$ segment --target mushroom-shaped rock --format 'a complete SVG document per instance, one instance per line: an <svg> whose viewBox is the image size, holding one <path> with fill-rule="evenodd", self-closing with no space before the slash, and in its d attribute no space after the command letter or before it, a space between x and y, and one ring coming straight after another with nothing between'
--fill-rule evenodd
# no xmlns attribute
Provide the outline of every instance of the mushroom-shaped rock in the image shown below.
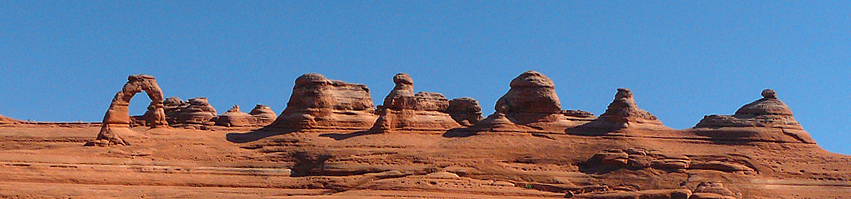
<svg viewBox="0 0 851 199"><path fill-rule="evenodd" d="M428 92L419 92L413 95L413 80L408 74L400 73L393 76L394 87L385 99L383 105L378 107L378 113L379 117L376 121L372 129L380 131L395 129L424 130L446 130L457 127L464 123L457 122L446 112L450 105L449 100L440 93Z"/></svg>
<svg viewBox="0 0 851 199"><path fill-rule="evenodd" d="M247 113L245 113L240 110L238 105L234 105L233 107L221 115L217 116L214 120L216 125L225 126L233 126L237 127L244 126L250 126L253 122L251 116Z"/></svg>
<svg viewBox="0 0 851 199"><path fill-rule="evenodd" d="M497 112L505 114L517 112L550 113L557 113L561 112L561 108L559 99L555 91L553 81L544 75L536 71L527 71L512 80L510 84L511 89L496 102L495 109Z"/></svg>
<svg viewBox="0 0 851 199"><path fill-rule="evenodd" d="M286 108L268 127L274 128L295 129L317 128L332 129L344 129L361 130L370 128L375 120L373 103L366 85L349 83L337 80L331 80L319 74L309 73L296 78L293 90Z"/></svg>
<svg viewBox="0 0 851 199"><path fill-rule="evenodd" d="M599 118L610 122L619 123L645 123L661 125L663 124L654 116L650 113L637 107L636 103L630 90L626 88L619 88L615 96L615 98L608 106L606 111Z"/></svg>
<svg viewBox="0 0 851 199"><path fill-rule="evenodd" d="M699 133L708 135L714 137L728 139L739 139L758 140L782 142L798 142L815 144L815 142L803 129L795 119L791 110L787 105L777 98L776 92L770 89L766 89L761 92L762 98L751 103L745 105L736 111L734 115L709 115L704 117L700 122L696 124L694 129ZM725 133L718 133L706 129L718 129L722 127Z"/></svg>
<svg viewBox="0 0 851 199"><path fill-rule="evenodd" d="M258 124L266 125L271 123L277 118L277 114L268 106L260 104L257 104L249 113L250 115L254 117L256 121L254 121Z"/></svg>
<svg viewBox="0 0 851 199"><path fill-rule="evenodd" d="M693 194L689 199L737 199L738 195L729 190L730 189L725 188L721 182L702 182L693 190Z"/></svg>
<svg viewBox="0 0 851 199"><path fill-rule="evenodd" d="M123 88L114 97L104 117L101 129L95 141L85 144L89 145L105 146L112 145L128 145L131 143L125 139L136 134L128 128L131 121L128 110L129 103L135 94L143 91L147 94L151 101L150 106L151 108L147 123L154 128L159 127L167 127L166 117L163 108L163 94L154 77L149 75L139 74L141 75L132 75L128 76L128 82L124 84Z"/></svg>

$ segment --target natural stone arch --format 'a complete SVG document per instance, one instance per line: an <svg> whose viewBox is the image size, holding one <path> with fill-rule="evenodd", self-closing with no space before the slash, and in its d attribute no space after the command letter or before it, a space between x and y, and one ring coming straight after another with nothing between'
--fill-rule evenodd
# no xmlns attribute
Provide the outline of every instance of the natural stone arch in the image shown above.
<svg viewBox="0 0 851 199"><path fill-rule="evenodd" d="M162 127L168 127L163 107L164 96L154 77L149 75L139 74L141 75L129 75L127 83L123 86L122 90L117 93L113 99L108 110L103 119L102 127L96 139L93 144L98 146L119 145L129 145L130 143L123 139L122 134L130 133L130 118L128 108L130 100L138 93L145 91L151 101L146 118L148 125L153 128Z"/></svg>

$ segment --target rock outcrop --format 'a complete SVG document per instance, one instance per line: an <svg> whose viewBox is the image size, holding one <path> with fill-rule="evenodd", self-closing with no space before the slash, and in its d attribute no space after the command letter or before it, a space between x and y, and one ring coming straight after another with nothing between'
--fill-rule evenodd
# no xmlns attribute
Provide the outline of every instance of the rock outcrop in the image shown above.
<svg viewBox="0 0 851 199"><path fill-rule="evenodd" d="M174 117L175 124L194 124L211 125L215 122L211 120L217 115L217 111L209 103L207 97L199 97L195 98L192 98L181 104L177 108L172 110L177 112L172 114L176 117Z"/></svg>
<svg viewBox="0 0 851 199"><path fill-rule="evenodd" d="M9 124L17 124L21 123L21 121L0 115L0 125Z"/></svg>
<svg viewBox="0 0 851 199"><path fill-rule="evenodd" d="M559 99L555 91L553 81L544 75L536 71L528 71L521 74L510 82L510 90L496 102L495 109L498 113L506 114L517 113L544 113L549 114L561 112L561 107Z"/></svg>
<svg viewBox="0 0 851 199"><path fill-rule="evenodd" d="M755 140L788 142L798 142L814 144L815 142L810 136L800 125L795 119L791 110L787 105L778 99L775 91L770 89L764 89L761 94L763 98L745 105L736 111L734 115L709 115L704 117L693 129L696 133L719 139L734 140Z"/></svg>
<svg viewBox="0 0 851 199"><path fill-rule="evenodd" d="M258 104L250 113L245 113L240 110L238 105L234 105L233 107L223 114L215 117L212 121L215 121L215 125L221 126L234 127L264 126L270 124L276 118L276 114L274 114L268 106Z"/></svg>
<svg viewBox="0 0 851 199"><path fill-rule="evenodd" d="M606 110L598 119L602 122L614 124L614 127L619 128L626 128L631 126L636 127L638 126L652 128L664 127L661 121L660 121L649 112L639 108L638 107L633 97L633 93L628 88L618 88L614 99L608 106Z"/></svg>
<svg viewBox="0 0 851 199"><path fill-rule="evenodd" d="M733 193L733 192L723 186L722 182L701 182L693 191L692 196L688 199L735 199L740 198L740 194Z"/></svg>
<svg viewBox="0 0 851 199"><path fill-rule="evenodd" d="M413 86L413 80L408 74L400 73L392 77L395 84L394 89L385 97L383 105L377 108L377 113L379 117L376 121L372 129L379 131L384 131L396 129L415 130L447 130L465 125L475 124L480 116L476 116L476 111L466 109L474 109L479 105L473 98L458 99L453 110L458 117L452 117L449 113L450 101L440 93L428 92L419 92L414 95Z"/></svg>
<svg viewBox="0 0 851 199"><path fill-rule="evenodd" d="M168 126L163 108L163 94L154 77L152 76L140 74L141 75L129 75L128 81L118 93L114 97L103 119L102 127L95 141L86 144L89 145L96 145L100 146L117 145L129 145L130 143L124 139L125 135L136 134L129 130L130 118L128 111L129 102L135 94L144 91L146 92L151 101L150 105L153 109L147 119L147 124L154 128Z"/></svg>
<svg viewBox="0 0 851 199"><path fill-rule="evenodd" d="M370 128L377 117L373 114L374 108L367 85L349 83L337 80L330 80L319 74L311 73L300 76L296 79L292 94L286 108L274 122L267 127L273 128L296 129L343 129L364 130Z"/></svg>
<svg viewBox="0 0 851 199"><path fill-rule="evenodd" d="M462 125L467 126L471 126L484 119L482 115L482 109L478 102L475 99L467 97L463 97L450 100L449 105L445 111L457 122Z"/></svg>
<svg viewBox="0 0 851 199"><path fill-rule="evenodd" d="M257 104L249 113L250 115L254 117L256 121L255 121L257 125L266 125L270 124L275 121L276 117L277 119L277 114L268 106L260 104Z"/></svg>
<svg viewBox="0 0 851 199"><path fill-rule="evenodd" d="M574 110L568 111L561 110L560 102L555 90L553 81L541 73L534 71L527 71L510 81L510 90L498 100L495 105L495 113L489 116L474 126L476 129L484 129L500 131L522 131L537 130L560 131L581 125L596 118L593 114L583 111Z"/></svg>

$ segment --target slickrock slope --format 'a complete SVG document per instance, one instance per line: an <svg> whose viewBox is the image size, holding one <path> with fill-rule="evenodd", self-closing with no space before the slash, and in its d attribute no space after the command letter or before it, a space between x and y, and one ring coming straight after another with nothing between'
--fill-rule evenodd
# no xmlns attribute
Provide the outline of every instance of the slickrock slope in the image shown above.
<svg viewBox="0 0 851 199"><path fill-rule="evenodd" d="M307 74L298 78L287 108L274 123L266 127L208 126L203 129L132 127L124 123L120 127L134 136L128 146L111 142L85 147L101 130L98 123L23 123L0 126L0 198L373 198L671 198L686 199L715 198L851 198L851 156L828 152L819 147L795 121L790 108L781 102L773 91L763 91L763 98L745 106L731 116L707 116L693 128L680 130L665 127L648 112L638 108L628 90L620 89L606 112L598 118L589 112L561 109L552 81L542 74L531 71L520 75L494 109L498 111L481 122L476 115L481 109L473 99L448 100L431 95L422 105L407 82L391 100L381 106L405 110L442 112L441 121L457 122L455 127L420 125L429 130L394 128L390 131L369 131L380 114L375 114L366 86L329 80L317 74ZM222 115L246 116L234 109ZM422 107L443 107L444 112ZM105 120L102 126L118 126ZM425 121L417 118L412 124ZM165 110L170 108L166 99Z"/></svg>

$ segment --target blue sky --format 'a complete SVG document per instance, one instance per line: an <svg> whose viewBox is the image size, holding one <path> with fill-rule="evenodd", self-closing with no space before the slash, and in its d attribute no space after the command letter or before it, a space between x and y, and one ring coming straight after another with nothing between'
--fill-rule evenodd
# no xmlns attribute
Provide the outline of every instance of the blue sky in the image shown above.
<svg viewBox="0 0 851 199"><path fill-rule="evenodd" d="M601 115L619 87L632 88L639 106L657 116L666 125L680 129L693 126L706 114L732 114L738 107L760 98L760 90L772 87L793 110L797 119L822 147L834 152L851 154L849 117L851 113L849 83L851 60L851 3L842 1L421 1L11 1L6 1L0 10L0 114L18 119L42 121L100 121L111 99L132 73L155 75L166 96L175 96L186 99L205 95L220 113L237 104L247 109L258 103L269 105L278 113L284 109L296 77L313 71L332 79L365 84L371 89L373 99L378 103L393 87L392 76L402 71L413 76L416 91L441 92L449 98L472 97L480 101L486 114L492 113L495 101L509 89L508 82L523 71L538 70L553 79L564 109L581 109ZM134 98L130 114L142 114L148 102L145 96Z"/></svg>

